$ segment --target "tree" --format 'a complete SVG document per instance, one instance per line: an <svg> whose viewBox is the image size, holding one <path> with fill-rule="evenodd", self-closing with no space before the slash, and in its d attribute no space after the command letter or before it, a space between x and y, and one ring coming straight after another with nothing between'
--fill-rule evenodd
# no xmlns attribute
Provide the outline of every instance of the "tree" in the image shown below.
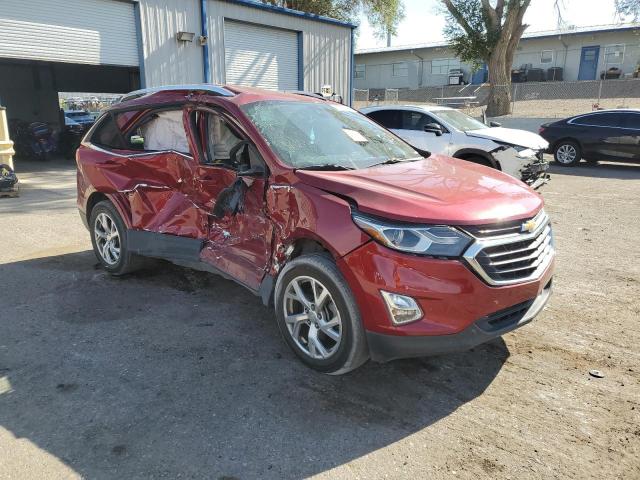
<svg viewBox="0 0 640 480"><path fill-rule="evenodd" d="M487 64L490 88L487 107L487 115L496 116L509 114L511 104L511 71L514 55L520 39L527 26L522 20L531 0L496 0L494 7L489 0L441 0L449 15L450 19L444 33L450 42L455 53L464 61L477 66L483 62Z"/></svg>
<svg viewBox="0 0 640 480"><path fill-rule="evenodd" d="M630 19L633 21L637 21L640 17L640 0L615 0L615 4L616 12L618 16L624 19Z"/></svg>
<svg viewBox="0 0 640 480"><path fill-rule="evenodd" d="M401 0L262 0L262 2L314 14L326 16L340 20L354 23L360 14L364 13L373 27L377 38L384 38L387 34L396 35L398 25L404 17L404 8Z"/></svg>

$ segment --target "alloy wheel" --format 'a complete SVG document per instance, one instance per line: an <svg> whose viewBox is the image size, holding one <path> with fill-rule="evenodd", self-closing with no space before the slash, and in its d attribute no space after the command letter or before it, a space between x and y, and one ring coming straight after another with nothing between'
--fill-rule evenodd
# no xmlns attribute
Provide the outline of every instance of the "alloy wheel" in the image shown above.
<svg viewBox="0 0 640 480"><path fill-rule="evenodd" d="M569 144L562 144L557 150L557 160L564 164L569 164L574 162L576 158L577 152L574 146Z"/></svg>
<svg viewBox="0 0 640 480"><path fill-rule="evenodd" d="M106 213L101 213L97 215L94 226L94 233L97 249L100 256L108 265L114 265L120 260L121 249L120 234L113 218Z"/></svg>
<svg viewBox="0 0 640 480"><path fill-rule="evenodd" d="M336 304L327 287L314 278L306 276L297 276L290 281L285 290L283 306L285 323L290 336L303 353L316 360L323 360L329 358L338 350L342 336L342 321Z"/></svg>

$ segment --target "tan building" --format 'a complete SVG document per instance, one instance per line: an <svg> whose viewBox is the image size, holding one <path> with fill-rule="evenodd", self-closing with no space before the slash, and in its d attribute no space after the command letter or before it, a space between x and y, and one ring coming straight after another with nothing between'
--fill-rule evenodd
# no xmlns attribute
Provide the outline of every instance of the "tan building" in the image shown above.
<svg viewBox="0 0 640 480"><path fill-rule="evenodd" d="M544 79L557 80L559 74L564 81L589 80L599 79L602 72L612 67L619 68L623 77L632 75L640 61L640 24L621 24L595 27L584 27L554 31L525 33L519 44L513 65L514 69L526 65L530 68L543 70ZM366 49L357 50L355 56L355 70L354 87L358 89L391 88L416 88L449 84L449 72L454 69L462 69L465 82L483 83L483 72L473 72L470 65L462 63L444 41L443 43ZM549 73L550 68L556 69Z"/></svg>

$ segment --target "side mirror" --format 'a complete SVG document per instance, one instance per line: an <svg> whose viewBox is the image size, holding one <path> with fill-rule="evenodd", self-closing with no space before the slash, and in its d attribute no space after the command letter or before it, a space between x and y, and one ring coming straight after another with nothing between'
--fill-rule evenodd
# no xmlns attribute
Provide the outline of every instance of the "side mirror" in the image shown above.
<svg viewBox="0 0 640 480"><path fill-rule="evenodd" d="M441 136L443 133L442 128L439 124L435 123L429 123L424 126L424 131L426 132L433 133L437 136Z"/></svg>
<svg viewBox="0 0 640 480"><path fill-rule="evenodd" d="M501 127L502 124L498 122L492 121L489 124L490 127Z"/></svg>
<svg viewBox="0 0 640 480"><path fill-rule="evenodd" d="M255 167L244 168L240 168L237 173L238 178L239 177L263 177L265 172L263 167L261 166L253 166Z"/></svg>

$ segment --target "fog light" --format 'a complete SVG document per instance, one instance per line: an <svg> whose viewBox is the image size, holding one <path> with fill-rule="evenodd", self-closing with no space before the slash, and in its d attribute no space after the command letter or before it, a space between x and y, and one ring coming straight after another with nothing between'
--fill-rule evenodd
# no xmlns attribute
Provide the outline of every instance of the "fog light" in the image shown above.
<svg viewBox="0 0 640 480"><path fill-rule="evenodd" d="M397 325L409 323L420 319L423 315L422 311L415 300L411 297L385 291L381 290L382 297L385 301L393 323Z"/></svg>

